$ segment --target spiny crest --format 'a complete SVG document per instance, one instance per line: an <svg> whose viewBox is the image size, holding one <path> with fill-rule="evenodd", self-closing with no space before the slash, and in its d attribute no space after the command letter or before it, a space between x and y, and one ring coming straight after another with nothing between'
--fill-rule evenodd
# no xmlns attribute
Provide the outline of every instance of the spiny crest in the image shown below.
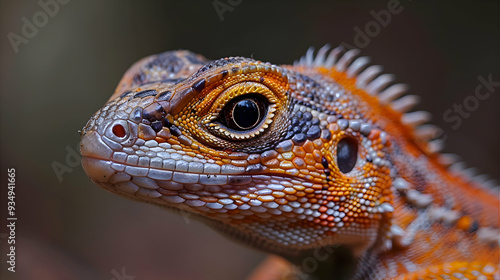
<svg viewBox="0 0 500 280"><path fill-rule="evenodd" d="M466 164L456 155L452 154L439 154L444 149L444 140L439 137L442 135L442 129L432 124L427 123L431 118L431 113L424 111L416 111L410 112L411 108L418 104L420 100L419 96L407 94L408 88L407 84L395 83L395 76L391 74L386 74L382 73L383 67L379 65L369 65L370 58L366 56L359 56L361 50L355 49L346 50L341 46L331 49L330 45L328 44L319 49L315 57L313 46L308 49L305 56L294 62L294 66L299 66L311 68L320 67L329 68L333 68L339 72L345 72L349 78L356 78L356 86L371 95L377 96L380 104L389 106L396 111L402 113L401 122L413 128L414 135L420 140L427 144L428 151L433 154L438 154L438 161L444 166L457 175L462 177L467 181L483 187L488 190L498 194L498 181L490 179L487 175L477 175L476 168L466 168Z"/></svg>
<svg viewBox="0 0 500 280"><path fill-rule="evenodd" d="M342 46L335 48L328 53L330 46L327 44L318 51L316 57L314 57L314 50L311 46L307 52L306 55L294 63L295 66L333 68L340 72L345 72L349 78L356 78L356 86L371 95L378 97L380 104L389 106L396 111L402 114L401 122L413 128L415 134L418 139L428 141L428 148L432 154L438 152L443 148L441 139L436 139L439 135L441 130L437 127L427 123L431 118L431 114L424 111L419 111L409 112L420 100L419 96L406 94L408 90L408 85L395 83L395 78L393 74L382 74L382 66L376 65L369 65L370 58L364 56L358 57L360 52L357 48L345 51Z"/></svg>

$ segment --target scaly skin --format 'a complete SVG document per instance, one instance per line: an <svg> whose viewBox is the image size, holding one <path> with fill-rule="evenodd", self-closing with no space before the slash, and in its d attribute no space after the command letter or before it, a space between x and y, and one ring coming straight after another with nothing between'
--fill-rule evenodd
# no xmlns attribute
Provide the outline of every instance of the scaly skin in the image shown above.
<svg viewBox="0 0 500 280"><path fill-rule="evenodd" d="M356 49L343 53L341 49L334 49L326 59L324 47L313 60L311 52L294 66L277 66L246 58L228 58L211 61L187 51L174 51L148 57L133 65L125 75L107 104L92 117L83 130L81 145L83 167L94 183L111 192L130 198L192 213L203 222L255 248L279 255L298 265L308 258L315 258L318 268L299 267L296 277L305 279L303 273L308 272L310 279L432 279L446 276L456 279L499 279L498 196L447 166L450 160L437 152L437 142L428 142L436 133L435 128L421 124L427 120L427 114L421 112L405 113L415 102L415 96L398 97L404 92L404 85L390 85L390 76L380 75L378 67L366 67L366 58L356 58ZM260 108L244 113L250 118L257 116L257 124L244 129L234 126L233 105L248 97Z"/></svg>

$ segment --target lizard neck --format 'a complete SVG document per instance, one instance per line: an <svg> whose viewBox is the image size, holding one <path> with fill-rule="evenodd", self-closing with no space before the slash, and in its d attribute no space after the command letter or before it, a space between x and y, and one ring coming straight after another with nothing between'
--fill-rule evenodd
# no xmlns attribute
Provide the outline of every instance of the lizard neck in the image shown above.
<svg viewBox="0 0 500 280"><path fill-rule="evenodd" d="M440 162L442 157L426 138L418 137L414 126L403 123L404 114L379 100L377 96L370 94L356 86L357 78L349 78L343 73L330 69L319 69L321 73L331 77L352 93L352 97L359 101L358 105L367 119L377 120L377 124L389 135L388 155L393 169L392 179L393 205L395 210L390 220L386 221L389 225L378 239L387 244L380 244L383 250L378 254L389 260L394 252L400 256L408 255L408 265L407 269L411 270L413 262L421 264L425 260L430 262L437 261L463 261L500 259L498 249L498 233L499 221L498 214L500 201L498 195L463 175L461 171L457 173ZM466 244L460 247L456 244Z"/></svg>
<svg viewBox="0 0 500 280"><path fill-rule="evenodd" d="M357 99L360 110L367 119L377 120L377 124L389 135L388 155L393 169L391 176L393 181L392 185L394 213L385 221L387 226L381 225L379 239L371 249L376 257L378 266L371 267L371 271L393 271L400 274L438 263L458 261L480 261L487 262L492 259L499 261L500 255L498 248L498 230L499 224L498 211L500 202L498 196L462 174L454 171L441 163L441 157L430 144L427 139L417 137L415 128L402 122L403 114L389 106L381 103L378 98L357 87L355 78L347 78L345 74L331 69L318 69L321 73L331 77L352 93L352 98ZM389 274L380 274L381 278Z"/></svg>
<svg viewBox="0 0 500 280"><path fill-rule="evenodd" d="M487 238L489 230L498 228L498 195L494 195L483 187L457 172L453 172L445 166L439 163L437 154L420 154L409 150L414 149L415 144L396 139L392 147L391 160L396 169L394 179L394 215L392 219L392 229L396 228L398 233L392 232L392 248L379 256L380 260L379 267L375 270L399 271L413 271L420 267L437 263L460 261L486 261L500 258L494 239ZM393 266L397 261L398 267Z"/></svg>

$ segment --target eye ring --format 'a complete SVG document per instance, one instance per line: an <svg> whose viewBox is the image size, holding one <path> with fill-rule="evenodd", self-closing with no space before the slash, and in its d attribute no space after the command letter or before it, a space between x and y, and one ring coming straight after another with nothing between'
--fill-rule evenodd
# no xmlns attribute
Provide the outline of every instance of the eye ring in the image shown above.
<svg viewBox="0 0 500 280"><path fill-rule="evenodd" d="M277 107L283 102L276 97L274 92L264 85L253 82L245 82L233 85L220 93L211 106L209 114L200 121L206 132L218 138L223 141L254 141L258 135L264 135L268 132L268 128L274 123ZM242 145L234 142L230 145Z"/></svg>
<svg viewBox="0 0 500 280"><path fill-rule="evenodd" d="M102 126L103 130L98 132L103 135L103 137L108 139L111 141L118 143L123 146L126 147L132 146L135 142L137 138L138 133L136 124L132 122L121 119L114 120L109 120L105 122Z"/></svg>

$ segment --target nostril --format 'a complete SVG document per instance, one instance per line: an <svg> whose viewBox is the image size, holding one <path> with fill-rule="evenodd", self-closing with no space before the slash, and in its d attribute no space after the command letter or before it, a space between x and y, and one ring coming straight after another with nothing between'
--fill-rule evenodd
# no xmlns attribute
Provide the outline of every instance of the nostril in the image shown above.
<svg viewBox="0 0 500 280"><path fill-rule="evenodd" d="M121 138L125 136L126 135L126 131L122 124L115 124L112 129L113 134L118 137Z"/></svg>

